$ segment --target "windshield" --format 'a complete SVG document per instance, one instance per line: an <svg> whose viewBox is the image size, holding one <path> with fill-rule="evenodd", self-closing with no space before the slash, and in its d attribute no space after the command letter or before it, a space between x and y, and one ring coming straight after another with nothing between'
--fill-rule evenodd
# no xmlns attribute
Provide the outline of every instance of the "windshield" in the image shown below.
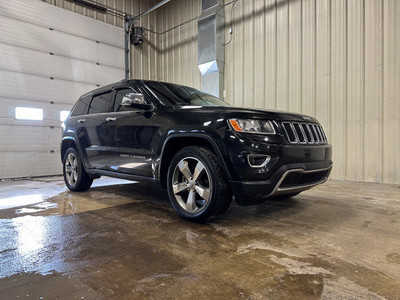
<svg viewBox="0 0 400 300"><path fill-rule="evenodd" d="M202 92L190 87L179 85L167 83L155 82L146 82L146 84L151 90L163 103L167 103L172 105L183 106L230 106L230 105L216 97Z"/></svg>

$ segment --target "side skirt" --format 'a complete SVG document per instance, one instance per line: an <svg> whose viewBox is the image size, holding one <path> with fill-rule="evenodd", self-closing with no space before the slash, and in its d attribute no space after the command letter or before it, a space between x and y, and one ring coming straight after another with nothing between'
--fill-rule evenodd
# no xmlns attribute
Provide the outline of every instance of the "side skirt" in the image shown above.
<svg viewBox="0 0 400 300"><path fill-rule="evenodd" d="M155 183L159 184L158 180L152 177L150 177L135 175L117 172L95 169L90 169L90 174L93 176L101 175L102 176L106 176L123 179L135 181L142 181Z"/></svg>

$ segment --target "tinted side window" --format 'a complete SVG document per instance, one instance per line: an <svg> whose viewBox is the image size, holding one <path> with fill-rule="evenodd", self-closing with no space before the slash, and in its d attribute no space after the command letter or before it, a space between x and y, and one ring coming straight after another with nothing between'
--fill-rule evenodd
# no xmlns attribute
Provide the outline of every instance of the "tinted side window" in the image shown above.
<svg viewBox="0 0 400 300"><path fill-rule="evenodd" d="M78 101L73 110L71 114L71 116L77 116L87 114L89 105L91 99L91 95L88 95L78 100Z"/></svg>
<svg viewBox="0 0 400 300"><path fill-rule="evenodd" d="M122 99L125 97L126 97L130 98L130 94L135 93L140 93L140 91L132 89L120 89L122 90L118 90L116 96L114 106L114 111L117 112L129 111L133 111L137 110L136 108L121 106Z"/></svg>
<svg viewBox="0 0 400 300"><path fill-rule="evenodd" d="M112 100L112 92L108 92L94 97L93 98L90 104L89 110L89 114L104 113L109 111L110 104Z"/></svg>

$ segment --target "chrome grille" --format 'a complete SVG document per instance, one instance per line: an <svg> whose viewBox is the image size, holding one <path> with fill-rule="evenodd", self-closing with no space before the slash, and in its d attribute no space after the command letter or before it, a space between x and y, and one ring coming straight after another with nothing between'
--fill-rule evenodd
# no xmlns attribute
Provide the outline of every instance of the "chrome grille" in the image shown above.
<svg viewBox="0 0 400 300"><path fill-rule="evenodd" d="M327 144L327 139L323 129L321 125L309 123L289 122L282 122L282 126L286 135L286 137L290 143L297 144Z"/></svg>

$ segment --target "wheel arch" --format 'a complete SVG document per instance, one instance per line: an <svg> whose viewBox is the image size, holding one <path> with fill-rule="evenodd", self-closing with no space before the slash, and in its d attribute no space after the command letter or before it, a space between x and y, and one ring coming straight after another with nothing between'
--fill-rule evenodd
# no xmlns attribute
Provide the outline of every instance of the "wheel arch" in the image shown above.
<svg viewBox="0 0 400 300"><path fill-rule="evenodd" d="M167 187L167 175L169 163L174 155L179 151L185 147L190 146L201 146L210 148L217 156L220 161L225 175L229 182L231 179L231 175L229 171L223 156L221 152L213 138L207 135L203 134L177 134L170 136L166 139L161 151L159 168L158 173L158 179L164 189Z"/></svg>
<svg viewBox="0 0 400 300"><path fill-rule="evenodd" d="M88 166L84 156L78 142L77 142L75 137L71 136L67 136L62 138L61 145L60 151L61 159L62 163L66 152L69 148L75 148L80 156L84 168L86 172L95 178L97 178L93 172Z"/></svg>
<svg viewBox="0 0 400 300"><path fill-rule="evenodd" d="M74 148L78 150L76 151L80 151L77 149L77 144L74 138L72 137L65 137L62 139L60 153L61 157L61 161L63 161L66 151L70 148Z"/></svg>

